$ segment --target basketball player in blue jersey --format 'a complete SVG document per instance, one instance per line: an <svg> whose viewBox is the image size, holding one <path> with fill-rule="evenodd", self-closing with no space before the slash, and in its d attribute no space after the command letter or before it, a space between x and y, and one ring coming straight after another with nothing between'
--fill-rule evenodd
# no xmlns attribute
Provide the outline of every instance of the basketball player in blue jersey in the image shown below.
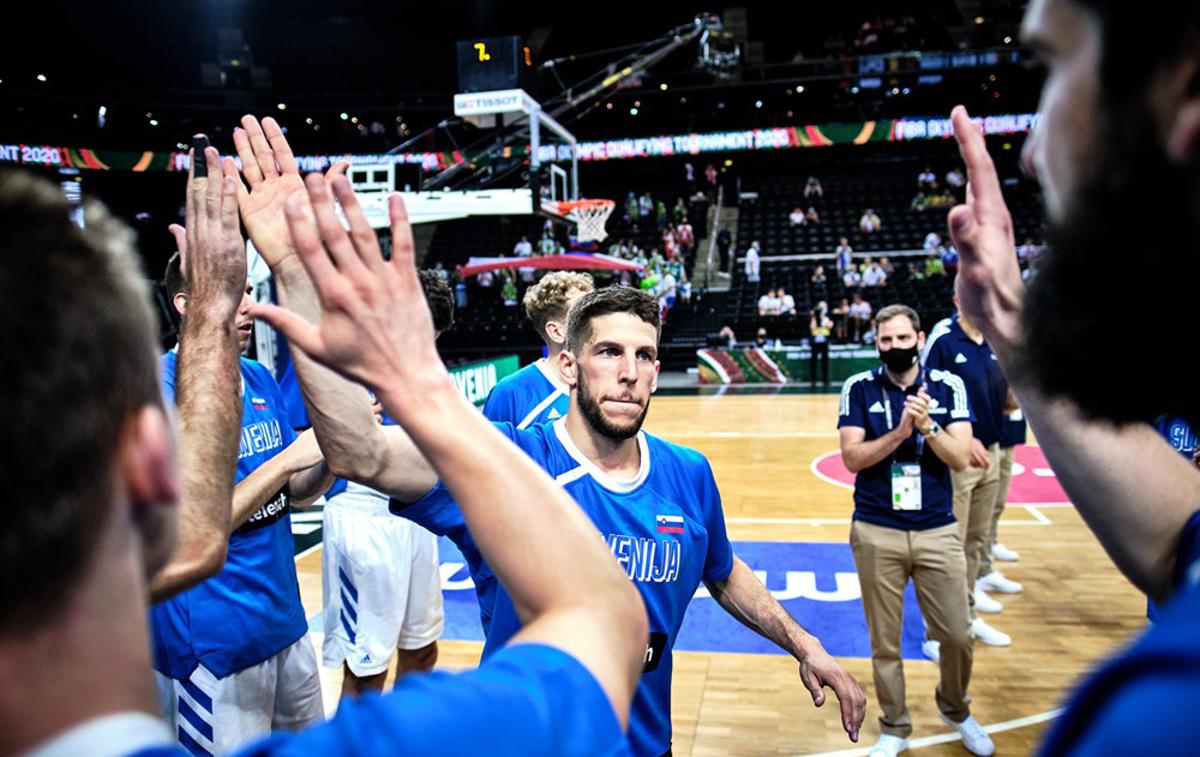
<svg viewBox="0 0 1200 757"><path fill-rule="evenodd" d="M565 346L567 315L573 303L595 287L591 275L567 271L549 273L536 284L527 289L522 301L529 322L546 345L547 355L498 382L488 397L483 409L484 415L493 421L512 423L516 428L523 429L533 424L557 420L565 415L569 406L569 388L558 374L558 357Z"/></svg>
<svg viewBox="0 0 1200 757"><path fill-rule="evenodd" d="M214 577L152 608L156 668L164 711L181 744L196 755L220 754L274 730L295 730L324 717L319 674L297 583L289 510L291 504L306 505L327 489L332 479L311 436L298 441L287 420L286 406L271 372L261 364L243 357L240 361L241 432L239 437L232 523L224 568ZM189 288L176 253L167 266L162 288L186 324ZM239 352L244 352L252 335L248 286L235 315ZM169 403L175 398L176 351L162 356L164 394Z"/></svg>
<svg viewBox="0 0 1200 757"><path fill-rule="evenodd" d="M562 420L521 430L505 422L494 427L524 450L581 505L641 595L650 617L650 644L645 649L645 671L633 701L629 739L636 755L669 753L671 742L670 708L671 650L691 598L703 580L720 606L744 624L780 645L800 662L800 677L819 707L825 700L824 686L831 686L840 700L842 725L855 741L864 716L865 696L851 676L777 602L745 563L735 557L725 532L719 492L704 456L639 431L657 381L659 311L655 300L630 288L609 288L584 295L569 312L565 350L559 357L559 372L571 388L571 408ZM320 368L304 355L305 341L296 340L305 316L316 320L318 295L311 279L284 259L272 265L283 301L295 312L283 318L274 307L259 311L288 337L321 446L335 473L392 495L400 512L435 532L452 537L466 557L478 590L487 637L485 660L523 628L520 612L478 546L455 498L402 431L376 426L361 389ZM345 177L335 177L331 187L351 223L351 236L358 253L374 259L378 244ZM325 179L311 175L307 183L322 239L343 235ZM393 250L411 256L411 229L403 218L392 226ZM566 560L550 569L566 573L574 567ZM354 254L352 249L339 249L338 257Z"/></svg>
<svg viewBox="0 0 1200 757"><path fill-rule="evenodd" d="M73 225L69 206L55 186L11 172L0 177L0 293L5 347L23 356L5 375L0 426L25 443L10 451L3 486L6 528L0 541L0 672L0 754L185 756L158 714L146 620L149 579L167 561L175 540L179 500L196 494L178 474L172 428L160 391L151 312L128 230L89 203L84 230ZM558 485L501 436L458 393L439 360L410 258L363 260L358 271L321 270L322 301L335 304L308 345L324 361L337 355L348 375L370 387L453 489L479 547L508 590L524 622L522 633L475 672L407 677L396 692L343 706L334 720L299 734L279 734L245 748L240 755L529 754L626 755L623 732L646 641L646 617L639 598L587 521ZM209 441L210 476L231 492L238 444L238 358L233 320L245 274L244 248L213 243L213 226L236 235L236 190L231 177L227 182L195 181L206 222L189 212L186 269L190 311L179 359L180 411L207 410ZM211 707L212 700L194 694L197 707ZM206 183L217 195L205 203Z"/></svg>

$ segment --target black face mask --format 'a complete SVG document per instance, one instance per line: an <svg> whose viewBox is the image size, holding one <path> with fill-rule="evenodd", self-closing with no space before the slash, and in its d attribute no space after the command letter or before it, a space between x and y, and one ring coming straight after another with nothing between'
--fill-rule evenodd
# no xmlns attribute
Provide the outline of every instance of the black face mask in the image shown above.
<svg viewBox="0 0 1200 757"><path fill-rule="evenodd" d="M918 350L915 345L908 348L893 347L886 351L880 350L879 355L882 362L893 374L900 374L912 368L917 363Z"/></svg>

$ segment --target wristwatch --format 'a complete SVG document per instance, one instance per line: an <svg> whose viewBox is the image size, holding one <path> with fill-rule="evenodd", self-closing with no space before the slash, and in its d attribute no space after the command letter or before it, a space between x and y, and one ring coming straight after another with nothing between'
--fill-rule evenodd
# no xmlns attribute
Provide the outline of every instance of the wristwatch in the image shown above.
<svg viewBox="0 0 1200 757"><path fill-rule="evenodd" d="M927 429L920 431L925 438L931 439L937 437L941 430L940 425L935 422L931 422L931 425Z"/></svg>

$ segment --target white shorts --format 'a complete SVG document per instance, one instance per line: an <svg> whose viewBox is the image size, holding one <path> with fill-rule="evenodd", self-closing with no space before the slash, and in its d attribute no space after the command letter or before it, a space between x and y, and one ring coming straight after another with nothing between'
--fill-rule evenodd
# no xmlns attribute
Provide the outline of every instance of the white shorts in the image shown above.
<svg viewBox="0 0 1200 757"><path fill-rule="evenodd" d="M321 721L324 717L320 679L313 646L307 634L287 648L263 662L219 679L201 664L188 680L175 680L155 672L164 718L181 745L194 755L215 755L227 753L248 742L279 730L299 730Z"/></svg>
<svg viewBox="0 0 1200 757"><path fill-rule="evenodd" d="M387 497L351 482L346 491L328 501L323 515L324 664L335 668L345 663L355 676L363 677L385 672L395 649L416 650L438 640L445 624L435 535L408 520L389 513Z"/></svg>

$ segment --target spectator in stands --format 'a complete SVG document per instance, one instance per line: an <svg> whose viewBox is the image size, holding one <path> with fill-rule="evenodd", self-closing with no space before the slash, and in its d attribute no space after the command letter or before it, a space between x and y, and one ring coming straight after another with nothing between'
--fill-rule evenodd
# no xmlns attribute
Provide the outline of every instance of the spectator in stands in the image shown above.
<svg viewBox="0 0 1200 757"><path fill-rule="evenodd" d="M689 161L684 163L685 179L685 187L689 195L693 193L696 185L695 178L695 166Z"/></svg>
<svg viewBox="0 0 1200 757"><path fill-rule="evenodd" d="M923 281L926 277L924 265L923 263L909 262L907 265L907 270L910 281Z"/></svg>
<svg viewBox="0 0 1200 757"><path fill-rule="evenodd" d="M718 176L718 172L714 164L710 163L705 167L705 178L707 186L707 190L711 201L715 201L717 192Z"/></svg>
<svg viewBox="0 0 1200 757"><path fill-rule="evenodd" d="M766 328L761 326L757 329L754 346L759 349L770 349L775 350L782 349L782 344L777 337L773 342L769 337Z"/></svg>
<svg viewBox="0 0 1200 757"><path fill-rule="evenodd" d="M810 383L816 385L818 359L822 362L823 366L822 372L823 384L828 385L830 381L829 350L829 340L834 324L828 313L828 308L825 301L819 301L811 313L809 327L811 340L810 371Z"/></svg>
<svg viewBox="0 0 1200 757"><path fill-rule="evenodd" d="M805 212L801 207L798 206L793 209L789 215L789 222L792 227L807 225L807 220Z"/></svg>
<svg viewBox="0 0 1200 757"><path fill-rule="evenodd" d="M669 259L675 255L677 244L677 240L674 227L669 224L663 228L661 239L665 257Z"/></svg>
<svg viewBox="0 0 1200 757"><path fill-rule="evenodd" d="M865 235L870 235L882 229L882 223L880 217L871 208L867 208L859 219L859 230Z"/></svg>
<svg viewBox="0 0 1200 757"><path fill-rule="evenodd" d="M732 328L727 324L722 326L718 334L725 339L726 349L732 349L736 347L737 339L736 335Z"/></svg>
<svg viewBox="0 0 1200 757"><path fill-rule="evenodd" d="M861 294L855 293L848 312L851 335L851 339L856 342L864 338L871 325L872 309L870 303L862 298Z"/></svg>
<svg viewBox="0 0 1200 757"><path fill-rule="evenodd" d="M775 289L772 289L760 296L758 303L758 312L760 316L777 316L780 312L780 299Z"/></svg>
<svg viewBox="0 0 1200 757"><path fill-rule="evenodd" d="M936 177L931 167L927 166L917 177L917 186L919 190L931 190L936 187L937 182Z"/></svg>
<svg viewBox="0 0 1200 757"><path fill-rule="evenodd" d="M910 204L910 210L917 212L923 212L931 206L932 202L932 198L926 194L924 190L919 190L913 198Z"/></svg>
<svg viewBox="0 0 1200 757"><path fill-rule="evenodd" d="M805 218L807 222L815 225L820 223L820 217L818 212L814 206L810 205L805 214Z"/></svg>
<svg viewBox="0 0 1200 757"><path fill-rule="evenodd" d="M448 283L449 279L449 271L447 271L441 261L437 261L433 270L433 273L440 277L443 281Z"/></svg>
<svg viewBox="0 0 1200 757"><path fill-rule="evenodd" d="M888 277L881 266L878 262L869 262L862 275L862 285L866 287L876 287L883 286L886 282Z"/></svg>
<svg viewBox="0 0 1200 757"><path fill-rule="evenodd" d="M639 219L641 224L644 225L648 223L652 214L654 213L655 207L654 201L649 192L647 190L639 199Z"/></svg>
<svg viewBox="0 0 1200 757"><path fill-rule="evenodd" d="M883 256L879 262L879 266L887 277L890 278L894 275L895 267L887 256Z"/></svg>
<svg viewBox="0 0 1200 757"><path fill-rule="evenodd" d="M668 268L663 274L660 280L658 291L658 297L660 310L664 318L675 303L677 296L677 279Z"/></svg>
<svg viewBox="0 0 1200 757"><path fill-rule="evenodd" d="M783 287L779 287L777 291L777 298L779 302L778 311L778 315L796 315L796 308L794 299L791 295L786 293Z"/></svg>
<svg viewBox="0 0 1200 757"><path fill-rule="evenodd" d="M809 176L807 180L803 193L805 199L811 200L813 198L822 199L824 194L822 184L815 176Z"/></svg>
<svg viewBox="0 0 1200 757"><path fill-rule="evenodd" d="M504 281L501 289L501 293L505 306L515 307L518 303L517 290L512 274L506 271L504 274Z"/></svg>
<svg viewBox="0 0 1200 757"><path fill-rule="evenodd" d="M862 284L862 276L853 265L844 271L842 278L843 284L846 289L856 289Z"/></svg>
<svg viewBox="0 0 1200 757"><path fill-rule="evenodd" d="M558 244L551 233L543 233L543 236L540 238L538 250L540 255L546 256L555 254L558 249Z"/></svg>
<svg viewBox="0 0 1200 757"><path fill-rule="evenodd" d="M692 284L685 272L680 274L677 289L678 297L679 301L685 305L691 305L692 288Z"/></svg>
<svg viewBox="0 0 1200 757"><path fill-rule="evenodd" d="M1024 243L1017 248L1018 260L1023 263L1028 263L1033 261L1040 254L1040 249L1035 243L1033 237L1027 237Z"/></svg>
<svg viewBox="0 0 1200 757"><path fill-rule="evenodd" d="M815 268L811 277L811 282L814 287L824 288L826 285L826 275L824 271L823 265L817 265Z"/></svg>
<svg viewBox="0 0 1200 757"><path fill-rule="evenodd" d="M945 177L945 182L949 189L956 193L965 187L966 181L965 177L962 171L957 166L948 171Z"/></svg>
<svg viewBox="0 0 1200 757"><path fill-rule="evenodd" d="M695 242L694 230L689 221L685 218L683 222L677 227L676 231L679 247L681 252L687 259L694 253Z"/></svg>
<svg viewBox="0 0 1200 757"><path fill-rule="evenodd" d="M941 245L941 238L936 231L930 231L926 236L924 240L923 247L925 250L934 251L938 250Z"/></svg>
<svg viewBox="0 0 1200 757"><path fill-rule="evenodd" d="M957 272L959 259L958 253L952 245L946 245L941 252L941 261L946 273L953 275Z"/></svg>
<svg viewBox="0 0 1200 757"><path fill-rule="evenodd" d="M831 310L831 315L834 322L835 336L839 342L846 342L849 330L849 311L850 305L847 299L843 298L838 305Z"/></svg>
<svg viewBox="0 0 1200 757"><path fill-rule="evenodd" d="M726 227L720 229L717 235L717 247L719 255L719 273L727 273L731 272L730 263L730 250L732 246L732 236L729 229Z"/></svg>
<svg viewBox="0 0 1200 757"><path fill-rule="evenodd" d="M632 190L628 192L625 202L625 220L632 224L637 222L640 218L639 203L638 199Z"/></svg>
<svg viewBox="0 0 1200 757"><path fill-rule="evenodd" d="M669 222L669 214L665 202L660 199L655 204L655 215L656 225L661 229L665 228Z"/></svg>
<svg viewBox="0 0 1200 757"><path fill-rule="evenodd" d="M761 265L758 241L753 241L746 253L744 265L744 270L747 282L752 283L756 283L760 281L760 271Z"/></svg>
<svg viewBox="0 0 1200 757"><path fill-rule="evenodd" d="M513 254L518 257L529 257L533 255L533 246L526 236L523 235L513 248Z"/></svg>
<svg viewBox="0 0 1200 757"><path fill-rule="evenodd" d="M675 224L683 224L688 218L688 209L683 198L679 197L673 209L674 220Z"/></svg>
<svg viewBox="0 0 1200 757"><path fill-rule="evenodd" d="M840 237L838 246L835 250L835 268L839 273L843 273L847 270L853 268L852 256L853 250L846 237Z"/></svg>
<svg viewBox="0 0 1200 757"><path fill-rule="evenodd" d="M478 286L489 289L494 285L495 274L491 271L482 271L477 277Z"/></svg>
<svg viewBox="0 0 1200 757"><path fill-rule="evenodd" d="M942 259L936 251L930 251L928 256L925 260L924 271L926 277L941 276L945 276L945 268Z"/></svg>

